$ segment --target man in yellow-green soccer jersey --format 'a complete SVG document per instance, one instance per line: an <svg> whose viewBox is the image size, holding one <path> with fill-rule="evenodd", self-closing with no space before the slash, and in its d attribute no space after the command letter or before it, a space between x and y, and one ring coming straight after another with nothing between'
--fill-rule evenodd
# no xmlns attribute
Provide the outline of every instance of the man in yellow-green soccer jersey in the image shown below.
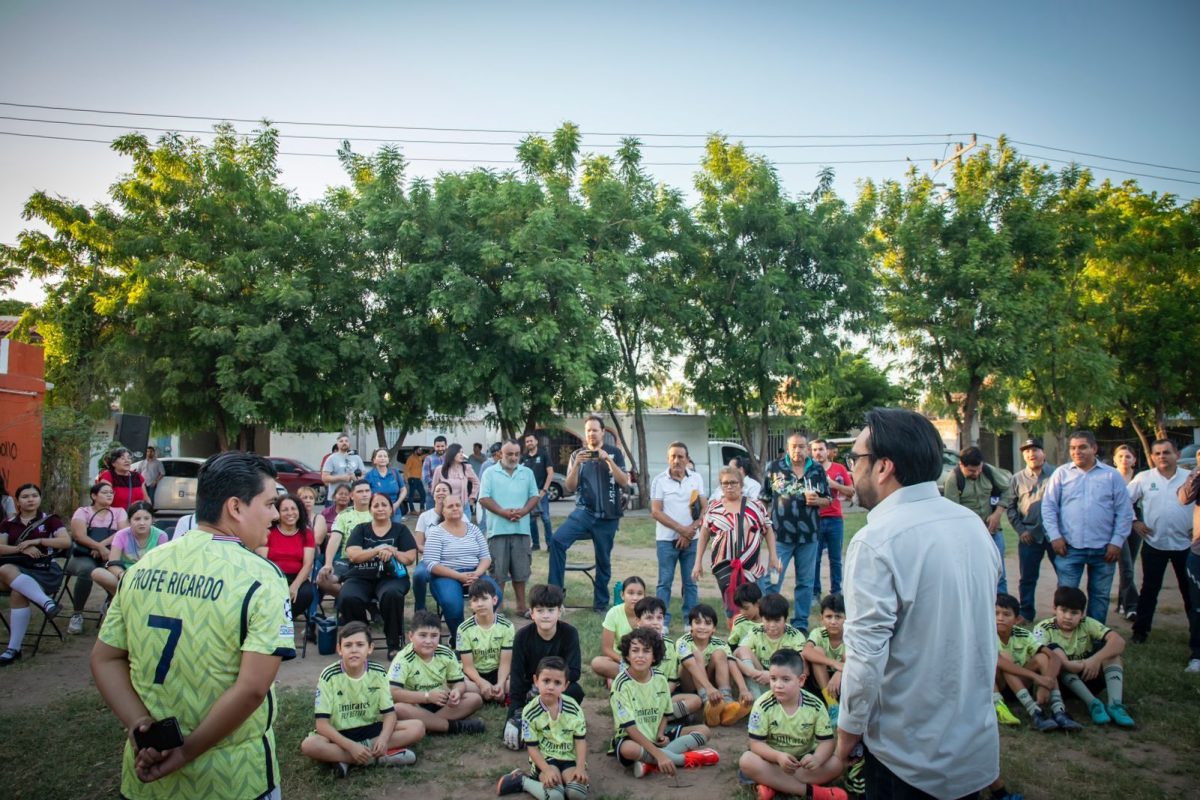
<svg viewBox="0 0 1200 800"><path fill-rule="evenodd" d="M295 657L288 584L276 566L254 554L276 518L274 468L258 455L230 451L210 458L199 471L195 530L170 546L153 549L125 573L90 659L98 690L131 736L123 755L121 794L131 800L167 798L174 800L278 798L280 780L272 725L277 712L272 688L281 660ZM183 737L183 745L162 751L135 748L132 731L146 731L152 722L176 717Z"/></svg>

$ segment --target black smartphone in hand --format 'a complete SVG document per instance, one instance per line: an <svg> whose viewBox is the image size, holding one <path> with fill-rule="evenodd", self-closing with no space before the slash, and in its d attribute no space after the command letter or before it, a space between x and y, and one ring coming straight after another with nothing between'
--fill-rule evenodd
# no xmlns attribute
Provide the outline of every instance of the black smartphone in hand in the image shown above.
<svg viewBox="0 0 1200 800"><path fill-rule="evenodd" d="M152 748L160 752L183 746L184 741L177 718L171 717L153 723L147 730L143 732L136 729L133 732L134 743L139 750L148 748Z"/></svg>

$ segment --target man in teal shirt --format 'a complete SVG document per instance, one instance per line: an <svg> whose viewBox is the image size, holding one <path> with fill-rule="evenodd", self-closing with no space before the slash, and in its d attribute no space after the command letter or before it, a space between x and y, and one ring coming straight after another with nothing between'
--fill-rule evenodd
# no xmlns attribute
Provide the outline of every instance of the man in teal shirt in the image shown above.
<svg viewBox="0 0 1200 800"><path fill-rule="evenodd" d="M515 441L507 441L502 446L500 463L485 471L481 482L480 503L488 513L488 543L492 559L491 570L493 577L503 590L506 581L512 580L517 604L517 613L524 616L527 612L525 598L525 585L531 573L532 550L531 545L530 514L539 503L540 495L532 470L520 464L520 445Z"/></svg>

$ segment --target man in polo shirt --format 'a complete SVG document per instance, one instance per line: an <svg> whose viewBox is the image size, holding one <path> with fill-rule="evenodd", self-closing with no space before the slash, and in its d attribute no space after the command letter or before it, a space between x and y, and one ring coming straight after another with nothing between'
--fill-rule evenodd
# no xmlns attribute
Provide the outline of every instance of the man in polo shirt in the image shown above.
<svg viewBox="0 0 1200 800"><path fill-rule="evenodd" d="M1024 441L1020 449L1026 468L1014 474L1011 484L1012 502L1007 511L1010 523L1018 535L1020 614L1025 621L1031 623L1036 620L1036 586L1043 557L1047 558L1054 564L1054 552L1046 538L1045 528L1042 521L1042 500L1051 472L1046 466L1042 439L1034 437Z"/></svg>
<svg viewBox="0 0 1200 800"><path fill-rule="evenodd" d="M1133 625L1132 639L1135 644L1145 642L1151 629L1159 594L1168 564L1174 569L1185 610L1189 608L1187 562L1191 544L1193 506L1181 504L1178 499L1179 490L1187 481L1187 474L1177 466L1179 454L1173 442L1166 439L1158 439L1151 445L1151 460L1155 468L1137 474L1127 487L1131 501L1142 505L1143 521L1133 521L1132 531L1143 538L1142 552L1143 582L1137 605L1137 615Z"/></svg>
<svg viewBox="0 0 1200 800"><path fill-rule="evenodd" d="M611 552L623 510L622 505L622 489L630 485L630 475L625 469L625 459L618 449L604 443L604 420L596 414L587 418L584 431L585 447L572 454L565 481L566 493L576 493L576 508L549 541L550 559L548 583L565 589L566 553L578 539L592 538L596 569L593 609L601 614L609 608L608 584L611 577Z"/></svg>
<svg viewBox="0 0 1200 800"><path fill-rule="evenodd" d="M1042 503L1043 524L1056 556L1055 564L1060 586L1079 587L1085 568L1088 572L1088 616L1104 624L1107 616L1113 579L1123 543L1130 532L1134 516L1124 480L1116 469L1097 460L1098 448L1094 434L1087 430L1077 430L1069 436L1069 452L1072 463L1060 466L1050 478Z"/></svg>
<svg viewBox="0 0 1200 800"><path fill-rule="evenodd" d="M525 586L531 571L530 522L529 515L538 504L540 496L532 471L519 463L521 447L514 439L502 444L499 463L485 471L481 482L480 503L488 513L487 539L492 561L491 570L502 591L507 580L512 580L519 615L526 615Z"/></svg>
<svg viewBox="0 0 1200 800"><path fill-rule="evenodd" d="M689 452L685 443L675 441L668 446L667 457L668 469L654 478L650 486L651 516L656 522L656 544L658 567L656 595L668 609L664 618L664 625L669 627L671 619L669 609L676 566L681 574L683 598L683 618L687 621L690 611L699 603L697 583L691 577L697 553L696 536L706 503L703 478L697 472L688 469Z"/></svg>
<svg viewBox="0 0 1200 800"><path fill-rule="evenodd" d="M531 523L532 539L532 550L540 550L538 518L541 519L547 545L553 533L550 515L549 492L554 474L554 468L546 448L541 447L536 434L530 433L524 436L525 449L522 458L522 464L533 471L536 482L539 488L541 498L539 504L540 513L534 516Z"/></svg>

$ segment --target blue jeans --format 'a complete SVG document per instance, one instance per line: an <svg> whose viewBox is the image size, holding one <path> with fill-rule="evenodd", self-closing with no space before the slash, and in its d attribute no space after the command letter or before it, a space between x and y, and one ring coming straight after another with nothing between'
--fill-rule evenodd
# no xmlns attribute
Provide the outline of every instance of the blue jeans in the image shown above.
<svg viewBox="0 0 1200 800"><path fill-rule="evenodd" d="M813 591L814 597L820 597L822 593L820 570L820 564L823 552L828 549L830 568L830 590L832 594L838 595L842 593L842 551L844 535L844 520L840 517L821 517L817 540L818 546L813 583Z"/></svg>
<svg viewBox="0 0 1200 800"><path fill-rule="evenodd" d="M656 541L658 568L658 576L655 594L665 605L668 610L664 618L665 624L670 625L671 616L669 611L676 564L682 578L683 600L682 612L685 620L692 609L699 603L698 584L692 580L692 573L696 560L698 542L693 539L688 548L681 550L675 547L674 541Z"/></svg>
<svg viewBox="0 0 1200 800"><path fill-rule="evenodd" d="M1190 551L1187 562L1187 570L1189 597L1189 646L1191 659L1200 659L1200 554Z"/></svg>
<svg viewBox="0 0 1200 800"><path fill-rule="evenodd" d="M1087 615L1106 625L1112 585L1116 570L1116 564L1105 561L1106 548L1076 548L1068 545L1067 555L1057 557L1054 562L1058 575L1058 585L1079 588L1086 567L1088 574L1087 597L1088 595Z"/></svg>
<svg viewBox="0 0 1200 800"><path fill-rule="evenodd" d="M611 578L611 552L620 519L598 519L585 509L576 508L548 541L550 556L548 583L565 589L566 551L579 539L592 539L595 556L596 575L593 604L593 608L606 610L609 606L608 584Z"/></svg>
<svg viewBox="0 0 1200 800"><path fill-rule="evenodd" d="M415 610L422 611L426 609L426 602L427 590L432 577L428 564L421 560L411 571L412 583L412 592Z"/></svg>
<svg viewBox="0 0 1200 800"><path fill-rule="evenodd" d="M548 495L543 495L540 500L539 504L541 525L544 527L544 538L548 547L553 533L553 529L550 517L550 501ZM539 517L531 517L531 533L532 547L537 550L541 545L541 540L539 537Z"/></svg>
<svg viewBox="0 0 1200 800"><path fill-rule="evenodd" d="M457 629L464 619L465 597L463 584L452 578L437 576L432 576L429 587L440 608L450 633L450 642L452 647L456 643ZM490 576L485 574L477 580L486 581L492 585L497 602L502 601L502 593L499 586Z"/></svg>
<svg viewBox="0 0 1200 800"><path fill-rule="evenodd" d="M1036 610L1036 588L1043 556L1048 558L1053 567L1056 557L1047 538L1040 543L1028 544L1018 541L1018 552L1020 576L1019 581L1021 616L1027 621L1031 623L1037 619Z"/></svg>
<svg viewBox="0 0 1200 800"><path fill-rule="evenodd" d="M408 493L406 500L406 506L410 511L423 509L426 494L422 483L419 478L407 478Z"/></svg>
<svg viewBox="0 0 1200 800"><path fill-rule="evenodd" d="M1001 567L1000 577L997 586L997 593L1008 594L1006 574L1005 557L1005 543L1003 531L1001 530L991 535L1000 557Z"/></svg>
<svg viewBox="0 0 1200 800"><path fill-rule="evenodd" d="M776 547L782 566L778 583L772 587L772 591L779 593L788 574L789 561L794 561L795 582L794 593L794 608L792 626L807 633L809 629L809 620L812 604L814 577L818 542L815 537L812 542L777 542Z"/></svg>

